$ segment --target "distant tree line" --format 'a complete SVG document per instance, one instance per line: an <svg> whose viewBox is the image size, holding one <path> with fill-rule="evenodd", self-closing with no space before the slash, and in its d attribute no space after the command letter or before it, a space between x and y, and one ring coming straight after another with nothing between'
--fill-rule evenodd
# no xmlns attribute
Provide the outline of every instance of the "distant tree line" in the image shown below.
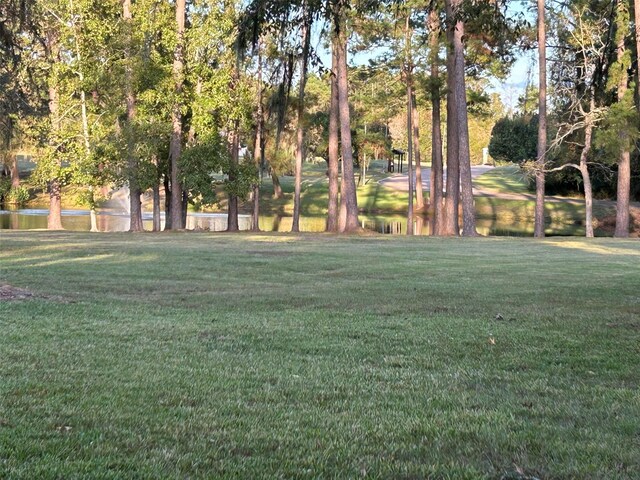
<svg viewBox="0 0 640 480"><path fill-rule="evenodd" d="M0 195L19 195L18 153L28 151L38 163L32 178L46 189L49 199L49 229L61 229L61 197L64 187L74 185L92 212L92 229L96 229L95 209L113 186L129 186L131 231L143 231L141 195L153 192L153 229L159 231L161 211L165 211L165 230L185 229L188 204L203 206L215 203L223 191L228 207L228 231L238 231L238 201L253 199L254 228L258 230L259 186L265 176L272 179L275 196L282 195L278 177L289 172L295 177L293 231L299 231L302 171L309 156L323 157L328 164L327 232L351 232L359 229L356 184L365 182L369 160L390 154L390 120L403 112L410 187L408 219L418 210L430 210L434 234L477 236L471 177L472 147L477 121L493 104L487 92L491 78L504 78L520 51L538 48L540 77L537 115L533 109L496 123L491 155L528 166L538 185L536 233L540 233L545 173L572 168L579 174L588 199L592 192L591 174L610 171L617 187L605 187L618 197L618 236L629 235L629 198L638 195L638 182L630 182L638 169L637 57L636 9L621 0L588 2L572 0L537 7L537 33L520 13L510 13L507 1L283 0L230 1L226 0L5 0L0 7L0 142L7 180L0 181ZM349 54L375 48L382 53L365 67L348 67ZM431 163L431 189L428 199L422 191L422 165ZM331 65L322 65L320 58L323 45L331 51ZM546 44L554 59L546 75ZM551 111L547 129L547 76ZM430 118L419 118L420 105Z"/></svg>

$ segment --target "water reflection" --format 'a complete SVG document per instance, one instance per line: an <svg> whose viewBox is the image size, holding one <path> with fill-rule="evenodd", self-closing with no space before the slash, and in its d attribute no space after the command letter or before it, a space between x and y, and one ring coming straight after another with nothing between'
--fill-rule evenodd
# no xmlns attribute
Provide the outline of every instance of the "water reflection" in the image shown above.
<svg viewBox="0 0 640 480"><path fill-rule="evenodd" d="M47 228L47 209L22 209L20 210L0 210L0 229L26 230ZM406 217L402 215L362 215L358 218L363 229L383 234L400 235L406 234ZM530 236L533 231L533 222L500 222L494 219L477 219L477 231L483 235ZM187 219L187 230L225 231L227 227L227 215L222 213L197 213L189 212ZM103 232L112 232L127 231L129 227L129 215L116 210L107 211L103 210L97 216L99 230ZM90 227L89 210L62 210L62 225L67 231L89 231ZM291 231L292 217L277 215L259 217L261 231L286 232ZM300 230L304 232L324 232L326 217L300 217ZM561 224L549 226L548 233L558 235L584 235L584 228L574 225ZM417 216L414 220L414 231L416 235L431 235L431 224L428 217ZM249 230L252 225L251 215L239 215L239 225L241 230ZM150 213L143 215L143 225L146 230L152 230L152 217ZM161 223L164 229L164 216Z"/></svg>

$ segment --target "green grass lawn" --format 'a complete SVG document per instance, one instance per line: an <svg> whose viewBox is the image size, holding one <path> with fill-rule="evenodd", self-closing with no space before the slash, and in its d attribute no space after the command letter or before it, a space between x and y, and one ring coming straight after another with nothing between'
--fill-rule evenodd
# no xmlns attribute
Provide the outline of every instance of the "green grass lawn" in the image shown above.
<svg viewBox="0 0 640 480"><path fill-rule="evenodd" d="M473 181L475 187L483 190L513 194L527 194L536 193L529 190L528 181L520 167L512 164L513 165L499 166L481 175Z"/></svg>
<svg viewBox="0 0 640 480"><path fill-rule="evenodd" d="M556 239L358 237L183 233L141 235L2 232L0 236L0 283L31 290L33 298L0 302L0 478L269 478L640 479L640 241Z"/></svg>

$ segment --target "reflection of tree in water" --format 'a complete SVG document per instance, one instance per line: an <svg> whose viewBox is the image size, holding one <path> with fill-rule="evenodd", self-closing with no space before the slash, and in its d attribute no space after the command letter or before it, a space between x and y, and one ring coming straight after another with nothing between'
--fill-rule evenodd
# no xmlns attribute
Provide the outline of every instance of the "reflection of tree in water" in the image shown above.
<svg viewBox="0 0 640 480"><path fill-rule="evenodd" d="M519 210L514 208L510 215L499 214L499 208L490 201L485 207L484 214L477 219L477 231L482 235L511 236L531 236L533 231L533 219L528 209ZM47 225L47 210L24 209L0 214L0 229L26 230L33 229L45 229ZM548 203L547 208L547 232L557 235L580 235L584 233L584 225L574 223L580 212L565 212L567 207ZM362 228L376 233L394 235L402 235L406 233L406 219L398 215L388 215L364 216L360 215L359 220ZM187 229L218 231L226 230L226 214L188 214ZM128 230L129 216L118 213L101 211L97 215L98 229L102 232L115 232ZM260 223L264 231L281 232L289 232L293 218L279 211L276 215L260 216ZM89 231L90 227L88 211L68 212L62 218L64 228L70 231ZM323 232L326 224L326 216L301 216L300 221L301 232ZM431 221L429 215L419 215L414 218L414 230L417 235L430 235L432 230ZM239 218L240 230L250 230L252 221L250 214ZM148 231L152 231L152 222L151 215L144 215L144 228Z"/></svg>

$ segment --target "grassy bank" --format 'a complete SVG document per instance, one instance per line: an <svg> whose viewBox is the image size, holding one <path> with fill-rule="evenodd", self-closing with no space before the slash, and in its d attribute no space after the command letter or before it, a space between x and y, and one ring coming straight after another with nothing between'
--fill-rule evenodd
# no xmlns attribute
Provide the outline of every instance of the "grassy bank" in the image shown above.
<svg viewBox="0 0 640 480"><path fill-rule="evenodd" d="M143 235L2 232L0 238L0 283L29 290L6 293L0 304L0 478L463 478L638 478L640 474L640 354L639 242L600 240L463 239L255 235L171 234Z"/></svg>

